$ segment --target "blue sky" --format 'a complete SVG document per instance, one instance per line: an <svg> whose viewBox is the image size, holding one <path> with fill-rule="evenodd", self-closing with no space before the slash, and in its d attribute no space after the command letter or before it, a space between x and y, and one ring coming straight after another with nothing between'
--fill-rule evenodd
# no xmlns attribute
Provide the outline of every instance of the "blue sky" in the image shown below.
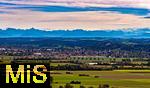
<svg viewBox="0 0 150 88"><path fill-rule="evenodd" d="M0 3L0 21L1 25L0 28L6 28L10 27L17 28L29 28L33 27L36 28L53 30L58 29L76 29L95 30L99 30L104 29L102 30L111 29L119 29L140 28L149 28L150 26L150 1L146 0L94 0L1 0Z"/></svg>

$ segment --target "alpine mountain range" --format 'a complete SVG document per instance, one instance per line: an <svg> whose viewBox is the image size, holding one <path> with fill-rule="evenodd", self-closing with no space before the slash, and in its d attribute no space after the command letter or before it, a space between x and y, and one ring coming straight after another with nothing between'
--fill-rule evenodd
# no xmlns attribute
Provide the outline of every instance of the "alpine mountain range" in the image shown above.
<svg viewBox="0 0 150 88"><path fill-rule="evenodd" d="M120 30L122 29L118 30L94 30L90 31L81 29L67 30L50 30L50 31L38 29L33 28L27 29L20 29L10 28L6 28L8 29L3 30L5 29L0 29L0 36L1 38L22 37L76 37L74 38L79 37L102 37L119 38L150 38L150 29L148 28L134 29Z"/></svg>

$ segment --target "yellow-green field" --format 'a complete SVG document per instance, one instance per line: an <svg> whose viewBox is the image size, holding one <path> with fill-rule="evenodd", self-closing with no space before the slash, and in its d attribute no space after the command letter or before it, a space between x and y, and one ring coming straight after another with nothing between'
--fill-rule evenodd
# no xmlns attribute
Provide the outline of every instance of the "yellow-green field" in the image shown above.
<svg viewBox="0 0 150 88"><path fill-rule="evenodd" d="M77 64L69 63L51 63L50 66L56 66L61 65L59 66L66 65L75 65Z"/></svg>
<svg viewBox="0 0 150 88"><path fill-rule="evenodd" d="M86 86L86 88L90 87L91 86L95 87L93 88L98 88L98 85L101 84L108 84L112 87L117 88L150 88L150 70L117 70L113 71L69 71L73 73L71 74L66 74L66 71L51 71L51 75L54 79L53 85L52 83L53 88L59 88L60 85L64 86L66 83L70 83L72 81L81 81L81 84L72 84L74 85L74 88L79 88L80 85L82 85ZM79 76L79 74L85 74L90 76ZM96 76L98 77L95 77Z"/></svg>

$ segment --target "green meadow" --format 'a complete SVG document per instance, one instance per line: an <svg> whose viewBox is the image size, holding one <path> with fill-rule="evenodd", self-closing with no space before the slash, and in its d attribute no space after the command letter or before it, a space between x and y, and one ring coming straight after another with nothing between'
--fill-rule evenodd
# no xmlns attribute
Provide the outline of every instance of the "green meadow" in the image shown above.
<svg viewBox="0 0 150 88"><path fill-rule="evenodd" d="M80 84L70 84L74 86L74 88L80 88L80 85L84 85L87 88L93 86L91 87L98 88L99 83L100 84L109 84L110 86L110 88L150 88L150 70L116 70L114 71L68 71L72 74L66 74L66 71L51 71L51 75L53 78L53 85L52 83L53 88L59 88L59 86L63 86L67 83L70 83L72 81L79 81L82 83ZM79 74L84 74L89 76L79 76Z"/></svg>

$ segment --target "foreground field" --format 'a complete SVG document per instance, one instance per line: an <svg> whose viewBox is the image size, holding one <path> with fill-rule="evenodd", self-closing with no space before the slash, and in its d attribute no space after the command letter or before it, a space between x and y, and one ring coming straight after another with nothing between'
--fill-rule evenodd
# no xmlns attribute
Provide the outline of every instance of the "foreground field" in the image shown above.
<svg viewBox="0 0 150 88"><path fill-rule="evenodd" d="M111 87L116 88L150 88L150 70L117 70L113 71L70 71L71 74L66 74L66 71L51 71L51 76L53 76L54 80L53 85L52 83L53 88L59 88L60 85L63 86L67 83L70 83L72 81L79 81L82 83L80 84L71 84L75 87L73 88L79 88L80 85L84 85L87 88L93 86L91 87L98 88L99 83L100 84L109 84ZM79 74L84 74L88 76L79 76Z"/></svg>

